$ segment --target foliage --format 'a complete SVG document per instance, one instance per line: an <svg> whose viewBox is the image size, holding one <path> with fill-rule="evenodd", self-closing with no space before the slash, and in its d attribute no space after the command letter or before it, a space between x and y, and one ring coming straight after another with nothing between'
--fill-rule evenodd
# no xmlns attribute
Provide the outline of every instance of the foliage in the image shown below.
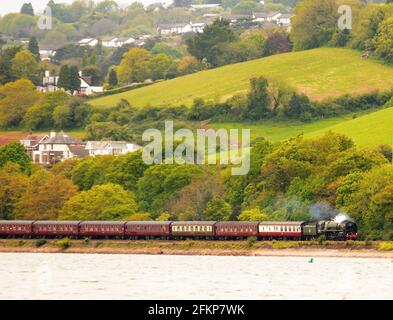
<svg viewBox="0 0 393 320"><path fill-rule="evenodd" d="M5 166L9 162L17 164L20 168L20 170L26 174L30 174L32 165L31 164L31 160L25 149L23 145L18 142L12 142L0 148L0 168Z"/></svg>
<svg viewBox="0 0 393 320"><path fill-rule="evenodd" d="M22 120L28 108L32 106L39 100L40 96L32 82L28 80L22 79L15 82L8 83L0 88L0 127L9 127L18 126Z"/></svg>
<svg viewBox="0 0 393 320"><path fill-rule="evenodd" d="M57 220L60 211L65 203L73 196L77 193L77 187L69 180L63 176L56 176L45 170L41 169L32 174L24 196L17 204L15 210L15 215L17 219L36 220Z"/></svg>
<svg viewBox="0 0 393 320"><path fill-rule="evenodd" d="M148 64L151 57L150 53L146 50L141 48L132 48L124 55L117 72L118 74L119 81L123 83L142 82L148 78L149 73Z"/></svg>
<svg viewBox="0 0 393 320"><path fill-rule="evenodd" d="M206 215L208 220L217 221L224 221L229 220L229 218L232 212L231 207L228 203L225 202L222 198L218 197L215 197L207 204L205 212Z"/></svg>
<svg viewBox="0 0 393 320"><path fill-rule="evenodd" d="M242 211L238 218L239 221L264 221L268 220L268 216L259 209L261 208L253 208L255 209L246 210Z"/></svg>
<svg viewBox="0 0 393 320"><path fill-rule="evenodd" d="M59 218L65 220L114 220L121 219L122 217L131 215L137 212L137 205L133 194L117 185L108 183L108 184L94 186L91 190L81 192L67 201L60 213Z"/></svg>

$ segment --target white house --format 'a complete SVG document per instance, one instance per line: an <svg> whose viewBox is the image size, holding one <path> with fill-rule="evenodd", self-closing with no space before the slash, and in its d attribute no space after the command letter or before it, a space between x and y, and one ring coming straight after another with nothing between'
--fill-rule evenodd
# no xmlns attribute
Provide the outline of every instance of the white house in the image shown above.
<svg viewBox="0 0 393 320"><path fill-rule="evenodd" d="M102 45L105 47L114 48L118 47L118 42L119 38L115 37L107 37L102 39Z"/></svg>
<svg viewBox="0 0 393 320"><path fill-rule="evenodd" d="M93 47L97 45L99 41L97 39L89 38L85 38L81 40L77 43L81 46L89 46Z"/></svg>
<svg viewBox="0 0 393 320"><path fill-rule="evenodd" d="M41 92L45 93L46 92L54 92L58 90L57 84L59 79L59 76L55 76L50 74L50 71L46 70L42 81L42 86L38 86L37 89L38 90Z"/></svg>
<svg viewBox="0 0 393 320"><path fill-rule="evenodd" d="M85 148L85 143L73 137L69 136L63 132L55 133L57 132L52 132L39 141L36 147L32 152L31 157L32 155L33 162L46 166L54 164L68 159L76 158L80 158L90 155ZM21 141L25 146L28 144L27 140L31 138L28 137Z"/></svg>
<svg viewBox="0 0 393 320"><path fill-rule="evenodd" d="M158 26L158 33L162 35L181 34L188 33L186 32L202 33L205 27L206 27L206 23L200 22L195 23L191 22L187 23L171 24L163 24Z"/></svg>
<svg viewBox="0 0 393 320"><path fill-rule="evenodd" d="M56 54L56 47L52 46L44 46L40 45L39 48L39 52L41 61L50 61Z"/></svg>
<svg viewBox="0 0 393 320"><path fill-rule="evenodd" d="M90 156L109 155L119 155L137 151L142 148L138 145L123 141L88 141L85 148L88 152Z"/></svg>
<svg viewBox="0 0 393 320"><path fill-rule="evenodd" d="M278 24L286 26L284 25L290 25L291 23L291 19L293 16L293 14L281 14L281 16L276 19L278 20L276 20Z"/></svg>
<svg viewBox="0 0 393 320"><path fill-rule="evenodd" d="M193 4L191 5L191 9L195 10L202 9L213 9L221 7L221 4L217 3L215 4Z"/></svg>
<svg viewBox="0 0 393 320"><path fill-rule="evenodd" d="M253 21L256 22L273 22L277 23L277 20L282 14L278 12L262 13L256 12L258 13L253 13Z"/></svg>
<svg viewBox="0 0 393 320"><path fill-rule="evenodd" d="M99 93L103 92L103 87L101 86L92 86L91 83L91 77L86 77L82 75L82 71L80 71L79 74L81 83L79 92L80 94L88 96L93 94L95 93Z"/></svg>
<svg viewBox="0 0 393 320"><path fill-rule="evenodd" d="M33 157L33 152L38 150L38 144L45 140L49 138L49 135L36 135L31 132L27 137L21 140L20 141L20 142L25 148L28 154L32 157Z"/></svg>

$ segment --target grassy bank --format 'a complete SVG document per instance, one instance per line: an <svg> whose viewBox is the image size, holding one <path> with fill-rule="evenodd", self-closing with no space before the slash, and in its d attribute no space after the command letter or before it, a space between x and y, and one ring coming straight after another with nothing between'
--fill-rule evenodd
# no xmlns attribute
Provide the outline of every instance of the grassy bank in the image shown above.
<svg viewBox="0 0 393 320"><path fill-rule="evenodd" d="M300 92L307 94L313 100L322 100L329 97L338 97L344 94L361 94L371 92L375 90L384 91L393 88L393 68L371 59L361 59L361 52L348 49L326 48L321 48L312 50L282 54L246 62L226 66L164 81L143 88L91 100L90 103L97 107L106 107L115 105L122 99L127 99L133 106L142 107L149 105L155 106L176 105L191 105L195 97L213 101L224 101L235 94L247 91L249 87L249 80L254 77L263 76L295 88Z"/></svg>
<svg viewBox="0 0 393 320"><path fill-rule="evenodd" d="M375 242L355 241L341 242L327 241L320 243L317 241L255 241L252 239L241 241L195 241L191 240L181 241L159 241L155 240L147 241L94 240L71 240L67 239L53 240L32 240L2 239L0 242L0 252L20 252L53 253L75 253L138 254L214 255L257 256L267 256L271 255L290 256L319 256L380 257L389 256L393 257L393 242Z"/></svg>

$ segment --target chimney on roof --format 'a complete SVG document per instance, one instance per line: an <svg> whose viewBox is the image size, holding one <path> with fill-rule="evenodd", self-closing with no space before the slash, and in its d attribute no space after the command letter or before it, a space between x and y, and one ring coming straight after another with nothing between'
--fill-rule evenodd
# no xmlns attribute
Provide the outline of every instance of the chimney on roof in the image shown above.
<svg viewBox="0 0 393 320"><path fill-rule="evenodd" d="M56 131L52 131L54 130L51 131L49 136L51 137L49 138L52 138L56 136Z"/></svg>
<svg viewBox="0 0 393 320"><path fill-rule="evenodd" d="M82 77L82 71L79 71L79 77Z"/></svg>
<svg viewBox="0 0 393 320"><path fill-rule="evenodd" d="M46 70L45 73L45 77L49 77L50 75L50 71Z"/></svg>

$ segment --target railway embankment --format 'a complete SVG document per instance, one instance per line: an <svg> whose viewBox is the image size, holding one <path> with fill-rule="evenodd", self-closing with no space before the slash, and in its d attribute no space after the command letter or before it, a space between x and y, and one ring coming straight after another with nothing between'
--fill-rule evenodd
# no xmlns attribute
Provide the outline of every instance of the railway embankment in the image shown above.
<svg viewBox="0 0 393 320"><path fill-rule="evenodd" d="M177 241L162 241L152 240L148 241L100 240L76 240L64 239L0 239L0 252L39 253L69 253L92 254L142 254L165 255L206 255L229 256L288 256L311 257L339 257L362 258L393 258L393 242L371 241L349 241L345 242L325 241L256 241L252 239L241 241L197 241L193 240Z"/></svg>

